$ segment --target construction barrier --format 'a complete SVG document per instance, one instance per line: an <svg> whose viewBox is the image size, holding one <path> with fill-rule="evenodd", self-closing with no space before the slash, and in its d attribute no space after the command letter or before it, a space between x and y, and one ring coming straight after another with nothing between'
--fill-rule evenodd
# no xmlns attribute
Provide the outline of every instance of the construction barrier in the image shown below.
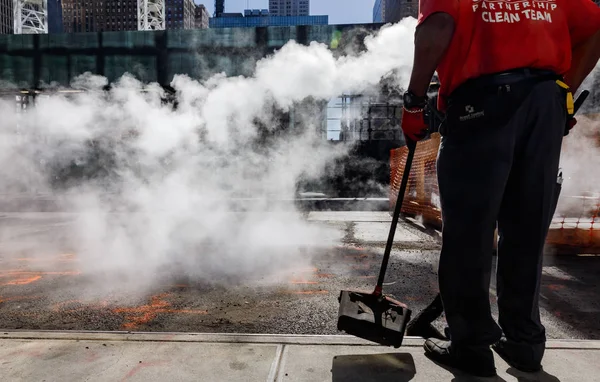
<svg viewBox="0 0 600 382"><path fill-rule="evenodd" d="M573 253L600 254L600 194L583 196L572 196L562 195L559 203L566 202L572 203L575 199L580 205L575 211L575 215L557 213L554 217L547 240L548 250L552 252L565 253ZM415 154L404 201L402 207L403 214L421 219L426 224L441 230L442 222L437 179L436 162L441 138L439 133L433 133L430 139L418 142ZM394 211L408 152L407 146L391 150L390 166L391 170L390 205L390 213Z"/></svg>
<svg viewBox="0 0 600 382"><path fill-rule="evenodd" d="M439 190L437 180L436 163L441 137L438 133L433 133L430 139L418 142L413 161L406 193L402 207L402 211L405 215L418 217L422 218L424 223L437 227L441 227L441 212L439 202ZM390 164L391 171L390 204L390 211L394 210L397 200L398 193L401 183L408 153L408 147L404 146L391 151Z"/></svg>
<svg viewBox="0 0 600 382"><path fill-rule="evenodd" d="M547 243L557 253L574 252L590 254L600 254L600 196L596 195L594 196L567 196L558 203L565 202L573 203L574 201L582 206L573 210L579 211L579 217L558 213L555 215L548 234Z"/></svg>

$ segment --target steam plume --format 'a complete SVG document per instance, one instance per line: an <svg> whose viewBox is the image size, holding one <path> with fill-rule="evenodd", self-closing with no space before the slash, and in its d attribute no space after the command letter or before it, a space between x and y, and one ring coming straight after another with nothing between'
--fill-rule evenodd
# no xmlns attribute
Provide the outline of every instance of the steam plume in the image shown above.
<svg viewBox="0 0 600 382"><path fill-rule="evenodd" d="M303 129L285 134L275 134L276 116L273 110L285 110L306 100L326 101L342 93L374 90L382 77L394 71L399 87L406 84L412 60L415 19L407 19L398 24L386 27L366 40L367 52L337 57L323 44L313 43L306 47L291 41L274 55L259 62L252 77L228 77L217 75L202 83L183 75L176 76L171 85L176 89L177 108L162 102L163 90L156 85L145 86L129 75L123 76L107 94L99 90L107 83L105 78L88 74L77 79L73 85L90 91L70 97L60 95L38 99L36 107L23 114L16 113L12 102L0 102L2 141L0 149L0 190L5 193L32 192L52 192L66 210L76 212L62 242L32 243L32 252L68 244L82 261L82 271L105 285L124 280L142 287L150 286L155 278L173 273L216 283L225 278L242 278L257 274L264 275L277 268L308 260L304 247L330 244L322 229L307 224L291 202L274 208L268 199L293 199L299 176L319 177L328 162L345 154L343 150L326 144L314 125L314 111L309 108L301 117ZM66 185L57 180L74 163L100 169L94 177L69 177L79 179ZM238 199L253 197L250 211L239 213Z"/></svg>
<svg viewBox="0 0 600 382"><path fill-rule="evenodd" d="M582 85L581 89L589 89L592 93L577 116L578 123L564 140L561 161L561 168L563 172L564 180L562 192L557 211L558 215L577 218L581 217L588 218L598 211L598 203L600 196L600 189L597 182L600 177L600 120L597 113L599 106L592 95L598 92L595 90L600 74L600 66L599 64Z"/></svg>

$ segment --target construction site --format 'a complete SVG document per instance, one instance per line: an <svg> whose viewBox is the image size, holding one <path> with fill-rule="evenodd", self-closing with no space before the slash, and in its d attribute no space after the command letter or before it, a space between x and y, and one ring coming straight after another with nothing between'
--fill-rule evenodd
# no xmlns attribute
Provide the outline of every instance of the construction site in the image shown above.
<svg viewBox="0 0 600 382"><path fill-rule="evenodd" d="M8 381L58 380L353 381L463 381L464 376L429 363L422 353L422 338L406 336L402 348L392 350L341 332L337 324L341 289L371 290L376 284L409 151L401 130L402 84L413 59L388 47L412 48L413 21L387 26L380 24L165 30L159 2L141 1L148 11L139 30L45 35L44 5L36 5L20 22L21 34L0 35L0 122L2 138L0 162L0 375ZM600 187L596 180L600 147L598 74L584 84L591 94L578 116L577 130L564 139L562 170L562 190L547 240L540 291L540 311L549 341L543 373L522 374L497 359L499 378L504 381L595 381L600 373L595 359L600 346ZM405 303L415 315L438 295L438 269L442 224L436 168L441 135L433 127L428 137L417 144L385 279L385 292ZM490 295L493 316L498 317L494 264ZM216 1L214 16L226 15L224 1ZM435 97L440 84L433 77L428 96ZM433 325L441 332L446 326L444 314Z"/></svg>

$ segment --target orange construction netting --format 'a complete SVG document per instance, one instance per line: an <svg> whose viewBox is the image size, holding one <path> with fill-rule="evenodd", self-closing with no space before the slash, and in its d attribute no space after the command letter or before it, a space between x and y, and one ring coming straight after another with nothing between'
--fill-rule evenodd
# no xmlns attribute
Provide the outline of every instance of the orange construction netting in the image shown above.
<svg viewBox="0 0 600 382"><path fill-rule="evenodd" d="M414 156L408 184L402 208L402 212L407 215L422 217L423 222L441 228L441 212L439 204L439 192L437 180L436 163L441 137L438 133L433 133L431 138L417 143L417 147ZM391 150L390 166L391 170L390 205L390 211L394 210L397 200L398 193L402 179L408 153L408 147L404 146L397 149Z"/></svg>
<svg viewBox="0 0 600 382"><path fill-rule="evenodd" d="M579 211L578 216L557 212L552 222L547 239L547 244L561 252L573 250L583 251L589 254L600 254L600 196L596 195L585 195L583 196L567 196L563 199L559 201L559 207L562 202L581 205L573 210Z"/></svg>
<svg viewBox="0 0 600 382"><path fill-rule="evenodd" d="M424 223L434 227L440 229L442 224L437 180L436 163L441 138L438 133L433 133L430 139L418 143L413 162L402 210L405 215L420 218ZM575 201L581 205L574 216L557 213L554 217L547 240L550 247L562 252L572 252L594 254L600 254L600 194L582 196L561 196L561 203L571 203ZM408 152L405 146L391 151L390 165L391 169L390 206L390 214L394 210Z"/></svg>

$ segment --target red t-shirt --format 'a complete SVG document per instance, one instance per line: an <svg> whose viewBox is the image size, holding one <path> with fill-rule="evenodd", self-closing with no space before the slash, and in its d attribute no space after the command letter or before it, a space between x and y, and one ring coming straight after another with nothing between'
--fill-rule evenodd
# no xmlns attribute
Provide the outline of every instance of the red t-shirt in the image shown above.
<svg viewBox="0 0 600 382"><path fill-rule="evenodd" d="M440 110L445 110L445 98L457 87L468 79L487 74L525 67L552 70L563 76L570 68L572 51L572 47L581 43L600 30L600 8L591 0L420 0L418 23L422 23L429 16L438 12L448 13L455 19L455 33L445 56L437 69L440 82L439 101Z"/></svg>

